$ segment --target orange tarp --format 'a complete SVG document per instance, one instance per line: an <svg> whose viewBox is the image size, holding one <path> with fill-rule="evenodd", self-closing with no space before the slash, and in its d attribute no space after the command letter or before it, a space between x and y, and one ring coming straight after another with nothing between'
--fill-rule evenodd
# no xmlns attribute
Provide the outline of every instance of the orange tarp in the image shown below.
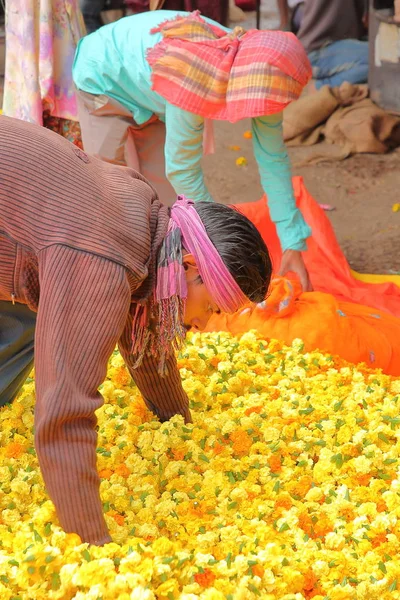
<svg viewBox="0 0 400 600"><path fill-rule="evenodd" d="M361 305L349 302L339 301L331 294L320 292L302 293L300 283L283 278L275 278L271 284L270 294L264 303L246 308L234 315L213 315L208 324L206 331L227 331L238 334L254 328L264 337L270 339L278 339L290 345L295 338L302 338L306 352L318 349L343 358L355 364L363 362L372 368L380 368L387 374L400 375L400 319L386 313Z"/></svg>
<svg viewBox="0 0 400 600"><path fill-rule="evenodd" d="M307 351L318 349L341 357L355 364L362 362L373 368L381 368L386 373L400 376L400 288L396 283L400 278L371 284L366 278L352 272L341 250L327 216L307 191L301 177L296 177L293 181L298 206L312 231L304 257L315 291L302 294L301 285L293 278L273 278L268 299L262 304L248 307L234 315L214 315L208 324L207 331L230 331L235 334L252 329L258 330L264 337L277 339L289 344L296 338L301 338ZM251 219L261 232L268 246L275 270L279 265L281 254L280 244L264 198L258 202L241 205L237 207Z"/></svg>
<svg viewBox="0 0 400 600"><path fill-rule="evenodd" d="M312 235L308 241L308 250L303 254L305 262L310 274L314 290L321 291L334 295L338 299L370 306L388 312L393 315L400 317L400 289L392 280L380 283L371 283L355 278L338 243L330 221L322 209L307 190L301 177L294 177L293 182L297 204L305 219L312 230ZM275 269L279 266L281 255L281 249L275 227L270 218L265 198L257 202L239 205L235 206L253 222L262 234L270 252Z"/></svg>

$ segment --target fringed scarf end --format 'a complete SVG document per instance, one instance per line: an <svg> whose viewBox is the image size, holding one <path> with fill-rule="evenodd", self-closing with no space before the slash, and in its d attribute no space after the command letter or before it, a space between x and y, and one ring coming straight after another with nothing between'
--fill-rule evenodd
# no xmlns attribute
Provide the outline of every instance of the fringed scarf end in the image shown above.
<svg viewBox="0 0 400 600"><path fill-rule="evenodd" d="M164 20L158 25L150 30L150 33L153 34L162 32L165 28L176 23L184 20L184 19L196 17L195 18L201 17L201 14L199 10L195 10L188 15L176 14L176 16L172 18Z"/></svg>
<svg viewBox="0 0 400 600"><path fill-rule="evenodd" d="M137 368L142 362L145 355L147 354L158 359L158 373L164 377L168 372L166 362L172 353L181 349L186 336L186 331L183 323L185 307L185 300L176 295L170 298L164 299L156 303L150 301L152 306L150 311L146 305L137 305L133 319L132 334L133 339L131 352L134 358L133 368ZM152 321L156 324L157 332L152 330Z"/></svg>

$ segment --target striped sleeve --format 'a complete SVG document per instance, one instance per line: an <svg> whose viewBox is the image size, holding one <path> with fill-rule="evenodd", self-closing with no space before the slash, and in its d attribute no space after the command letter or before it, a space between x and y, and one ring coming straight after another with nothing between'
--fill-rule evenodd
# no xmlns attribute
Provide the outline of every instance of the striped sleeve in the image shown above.
<svg viewBox="0 0 400 600"><path fill-rule="evenodd" d="M83 541L99 545L110 542L99 494L99 479L96 467L96 445L97 439L95 410L101 406L103 401L98 389L106 374L107 362L124 329L131 301L131 292L124 267L100 257L55 244L39 254L40 299L35 344L35 361L37 402L35 412L35 443L41 469L48 492L55 505L60 522L65 531L78 533Z"/></svg>
<svg viewBox="0 0 400 600"><path fill-rule="evenodd" d="M166 421L176 414L181 414L184 418L186 422L191 422L191 417L189 407L189 401L187 395L183 389L175 355L172 355L167 362L167 368L168 374L165 376L160 376L157 369L158 365L158 360L150 356L145 356L141 365L137 368L133 368L132 359L130 352L132 342L131 338L132 324L131 317L129 317L126 327L119 343L119 349L128 367L130 373L141 393L145 402L149 409L159 417L161 421Z"/></svg>

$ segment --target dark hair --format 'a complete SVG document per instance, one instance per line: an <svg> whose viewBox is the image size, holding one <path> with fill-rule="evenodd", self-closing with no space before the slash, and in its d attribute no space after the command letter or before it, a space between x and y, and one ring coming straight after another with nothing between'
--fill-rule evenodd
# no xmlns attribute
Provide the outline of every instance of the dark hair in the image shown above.
<svg viewBox="0 0 400 600"><path fill-rule="evenodd" d="M205 227L207 234L230 272L245 295L253 302L262 302L266 297L272 273L272 265L267 247L260 233L250 220L234 208L221 204L210 202L198 202L194 205Z"/></svg>

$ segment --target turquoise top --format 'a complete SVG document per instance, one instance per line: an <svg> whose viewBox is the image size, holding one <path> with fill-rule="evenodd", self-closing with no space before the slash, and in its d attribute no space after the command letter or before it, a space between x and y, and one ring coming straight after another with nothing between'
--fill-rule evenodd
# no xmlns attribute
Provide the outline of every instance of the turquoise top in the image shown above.
<svg viewBox="0 0 400 600"><path fill-rule="evenodd" d="M203 153L203 135L204 121L203 117L185 111L169 103L151 88L151 69L146 60L147 49L152 47L162 39L161 33L151 34L150 30L179 12L159 10L126 17L108 25L81 39L78 45L73 66L73 78L78 89L95 95L104 94L116 100L129 110L138 125L144 124L155 114L166 126L165 159L167 177L178 194L183 194L196 201L213 201L204 183L201 161ZM291 177L291 169L282 134L282 113L252 119L253 145L263 188L267 195L271 216L276 226L283 249L306 250L305 240L311 233L295 203Z"/></svg>

